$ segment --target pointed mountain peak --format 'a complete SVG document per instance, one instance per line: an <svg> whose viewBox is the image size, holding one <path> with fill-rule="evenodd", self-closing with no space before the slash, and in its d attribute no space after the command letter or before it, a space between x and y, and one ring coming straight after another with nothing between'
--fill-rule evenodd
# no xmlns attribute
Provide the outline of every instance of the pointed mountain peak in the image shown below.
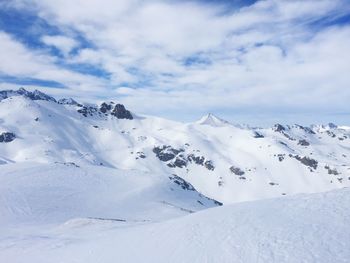
<svg viewBox="0 0 350 263"><path fill-rule="evenodd" d="M199 120L195 123L202 125L209 125L215 127L225 126L225 125L229 124L229 122L218 117L211 113L208 113L208 114L204 116Z"/></svg>

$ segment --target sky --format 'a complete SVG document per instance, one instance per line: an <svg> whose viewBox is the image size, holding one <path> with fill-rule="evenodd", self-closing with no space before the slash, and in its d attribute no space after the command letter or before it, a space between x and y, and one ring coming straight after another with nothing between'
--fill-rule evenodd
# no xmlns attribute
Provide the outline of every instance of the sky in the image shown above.
<svg viewBox="0 0 350 263"><path fill-rule="evenodd" d="M253 125L269 125L276 122L305 124L333 122L350 126L350 0L230 0L195 0L191 1L179 0L56 0L0 0L0 90L23 87L29 90L38 89L59 98L71 97L84 102L119 101L133 112L158 116L181 121L193 121L210 112L232 122L247 123Z"/></svg>

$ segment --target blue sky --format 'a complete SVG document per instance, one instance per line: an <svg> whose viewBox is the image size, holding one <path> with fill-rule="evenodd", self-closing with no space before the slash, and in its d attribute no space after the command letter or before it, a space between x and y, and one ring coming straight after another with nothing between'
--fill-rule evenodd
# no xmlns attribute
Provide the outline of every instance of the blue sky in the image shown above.
<svg viewBox="0 0 350 263"><path fill-rule="evenodd" d="M267 125L275 122L294 123L336 122L350 125L350 73L350 2L346 0L313 0L217 1L209 0L203 1L113 0L63 0L59 1L41 0L0 0L0 89L24 87L28 89L38 89L59 97L72 97L81 101L117 100L123 103L134 112L157 115L183 121L192 121L209 112L234 122L244 122L257 125Z"/></svg>

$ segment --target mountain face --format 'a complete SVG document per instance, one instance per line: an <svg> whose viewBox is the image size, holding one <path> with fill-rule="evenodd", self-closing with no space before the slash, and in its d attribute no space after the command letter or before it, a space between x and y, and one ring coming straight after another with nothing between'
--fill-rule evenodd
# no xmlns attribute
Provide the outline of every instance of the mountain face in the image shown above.
<svg viewBox="0 0 350 263"><path fill-rule="evenodd" d="M32 100L43 100L47 101L56 102L56 100L52 97L48 95L37 90L36 90L33 92L28 91L23 88L20 88L20 89L16 91L12 90L8 90L0 91L0 100L15 96L22 96L28 98Z"/></svg>
<svg viewBox="0 0 350 263"><path fill-rule="evenodd" d="M205 196L215 205L215 201L225 203L254 200L306 192L317 192L350 186L350 130L346 127L338 127L334 124L313 126L308 127L299 125L284 126L279 123L270 128L255 128L233 125L211 114L204 117L198 122L186 124L148 116L140 116L132 113L121 104L110 102L104 102L100 105L82 104L72 99L56 99L39 91L30 92L23 89L0 91L0 165L15 163L38 163L42 165L62 165L69 164L78 167L91 167L132 171L158 175L185 191L196 191L201 198Z"/></svg>

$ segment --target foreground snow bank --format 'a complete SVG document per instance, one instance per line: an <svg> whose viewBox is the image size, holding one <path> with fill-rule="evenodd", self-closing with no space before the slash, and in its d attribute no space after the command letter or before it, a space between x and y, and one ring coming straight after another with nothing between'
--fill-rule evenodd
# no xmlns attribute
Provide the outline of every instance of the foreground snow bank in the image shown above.
<svg viewBox="0 0 350 263"><path fill-rule="evenodd" d="M41 228L40 227L16 229L8 232L6 236L2 236L0 242L0 262L135 262L350 262L350 229L349 225L350 213L348 206L350 202L350 189L343 189L325 193L302 195L237 204L214 208L178 218L161 222L123 222L111 220L91 219L82 218L70 220L57 226Z"/></svg>

